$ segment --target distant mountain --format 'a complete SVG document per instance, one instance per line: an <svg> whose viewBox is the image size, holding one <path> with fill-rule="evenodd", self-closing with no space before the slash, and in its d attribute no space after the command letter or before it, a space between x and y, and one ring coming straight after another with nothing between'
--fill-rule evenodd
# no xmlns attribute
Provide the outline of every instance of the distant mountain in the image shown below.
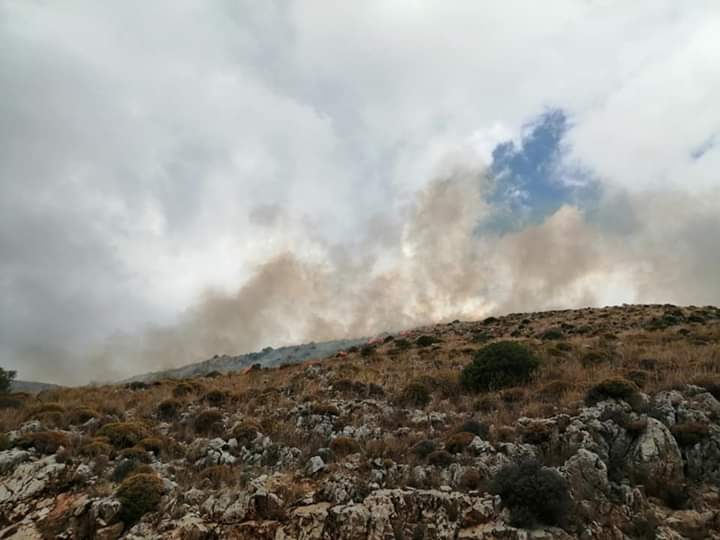
<svg viewBox="0 0 720 540"><path fill-rule="evenodd" d="M215 371L223 373L236 372L252 366L258 364L262 367L276 367L283 364L300 363L309 360L327 358L342 350L355 346L361 345L367 342L367 338L338 340L317 343L313 342L306 344L276 348L267 347L261 351L235 356L222 355L200 362L191 364L178 368L147 373L131 377L120 382L125 383L138 381L143 382L152 382L165 379L179 379L203 376Z"/></svg>
<svg viewBox="0 0 720 540"><path fill-rule="evenodd" d="M33 394L36 394L42 391L52 389L61 388L61 386L55 384L38 382L30 381L14 380L11 385L11 392L25 392Z"/></svg>

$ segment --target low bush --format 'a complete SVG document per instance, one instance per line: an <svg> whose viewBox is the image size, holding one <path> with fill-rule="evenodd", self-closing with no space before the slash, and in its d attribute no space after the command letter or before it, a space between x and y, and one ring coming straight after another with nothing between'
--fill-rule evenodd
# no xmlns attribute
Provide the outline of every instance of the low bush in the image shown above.
<svg viewBox="0 0 720 540"><path fill-rule="evenodd" d="M232 437L236 439L240 446L247 446L253 441L254 441L261 429L257 423L248 421L244 421L236 424L232 429L231 432Z"/></svg>
<svg viewBox="0 0 720 540"><path fill-rule="evenodd" d="M703 377L697 378L692 381L693 385L699 386L703 388L717 399L720 400L720 378L714 377L707 376Z"/></svg>
<svg viewBox="0 0 720 540"><path fill-rule="evenodd" d="M415 342L418 347L427 347L440 342L443 340L431 335L422 335L417 338Z"/></svg>
<svg viewBox="0 0 720 540"><path fill-rule="evenodd" d="M193 427L196 433L202 435L217 435L221 434L223 427L223 416L219 411L212 409L207 409L198 413L193 421Z"/></svg>
<svg viewBox="0 0 720 540"><path fill-rule="evenodd" d="M437 450L427 455L427 460L429 464L438 467L444 468L449 466L456 461L451 453L446 450Z"/></svg>
<svg viewBox="0 0 720 540"><path fill-rule="evenodd" d="M425 439L418 442L412 447L411 452L420 458L425 458L433 452L437 450L437 443L429 439Z"/></svg>
<svg viewBox="0 0 720 540"><path fill-rule="evenodd" d="M601 401L608 399L612 399L623 400L631 404L638 397L639 389L635 383L626 379L618 377L615 377L604 380L590 389L585 398L585 402L589 405L593 405Z"/></svg>
<svg viewBox="0 0 720 540"><path fill-rule="evenodd" d="M511 521L514 526L529 527L539 523L552 526L563 525L570 510L571 500L567 483L559 473L552 469L543 467L540 463L533 461L526 461L519 463L507 465L498 471L491 484L491 492L501 497L502 505L510 510Z"/></svg>
<svg viewBox="0 0 720 540"><path fill-rule="evenodd" d="M70 440L66 433L54 431L42 431L24 434L17 443L17 446L24 449L33 448L41 454L55 454L60 447L67 448L70 444Z"/></svg>
<svg viewBox="0 0 720 540"><path fill-rule="evenodd" d="M171 420L177 418L182 407L182 403L176 399L168 399L159 403L157 410L157 414L160 419L165 420Z"/></svg>
<svg viewBox="0 0 720 540"><path fill-rule="evenodd" d="M203 398L210 406L217 407L222 405L228 400L229 396L227 392L220 390L216 389L210 391L205 394Z"/></svg>
<svg viewBox="0 0 720 540"><path fill-rule="evenodd" d="M524 384L530 381L533 375L539 366L539 361L532 351L523 345L513 341L503 341L489 344L476 353L474 360L463 369L460 375L460 382L464 388L473 392L494 390Z"/></svg>
<svg viewBox="0 0 720 540"><path fill-rule="evenodd" d="M23 408L25 403L23 399L12 394L0 394L0 409L19 409Z"/></svg>
<svg viewBox="0 0 720 540"><path fill-rule="evenodd" d="M329 446L330 450L332 450L334 454L340 457L360 452L360 446L355 440L349 437L339 436L332 440Z"/></svg>
<svg viewBox="0 0 720 540"><path fill-rule="evenodd" d="M431 399L430 391L427 386L419 382L413 382L404 387L398 399L399 403L405 406L409 406L423 408L430 403Z"/></svg>
<svg viewBox="0 0 720 540"><path fill-rule="evenodd" d="M121 504L120 519L125 523L129 524L135 522L145 514L155 510L158 506L161 500L164 490L163 482L159 477L153 474L136 474L124 480L118 489L116 496Z"/></svg>
<svg viewBox="0 0 720 540"><path fill-rule="evenodd" d="M338 408L334 405L330 403L317 402L310 405L310 413L314 415L327 416L337 416L340 414Z"/></svg>
<svg viewBox="0 0 720 540"><path fill-rule="evenodd" d="M469 445L475 437L474 433L464 432L461 432L450 435L445 441L445 449L449 452L455 454L462 453Z"/></svg>
<svg viewBox="0 0 720 540"><path fill-rule="evenodd" d="M34 406L28 411L27 418L30 419L38 419L42 415L48 413L61 413L61 414L65 412L65 407L58 403L52 402L47 402L49 403L44 403Z"/></svg>
<svg viewBox="0 0 720 540"><path fill-rule="evenodd" d="M548 402L554 402L560 399L572 389L572 385L566 381L556 380L548 383L539 389L536 395L541 401Z"/></svg>
<svg viewBox="0 0 720 540"><path fill-rule="evenodd" d="M489 432L489 426L485 423L479 421L473 420L467 420L461 424L456 428L456 432L466 432L471 433L483 439L487 439Z"/></svg>
<svg viewBox="0 0 720 540"><path fill-rule="evenodd" d="M65 417L68 423L77 425L84 424L90 420L99 417L99 413L93 409L86 407L79 407L68 411Z"/></svg>
<svg viewBox="0 0 720 540"><path fill-rule="evenodd" d="M163 449L167 447L167 442L162 439L158 437L147 437L138 442L137 446L149 452L151 452L157 456Z"/></svg>
<svg viewBox="0 0 720 540"><path fill-rule="evenodd" d="M114 422L105 425L99 429L96 436L107 437L109 443L117 449L122 449L129 448L134 446L147 435L147 431L143 425L136 422Z"/></svg>
<svg viewBox="0 0 720 540"><path fill-rule="evenodd" d="M192 384L187 382L181 382L173 388L172 394L175 398L179 398L187 396L195 393L198 389L196 384Z"/></svg>
<svg viewBox="0 0 720 540"><path fill-rule="evenodd" d="M80 447L79 452L82 455L88 457L95 458L99 456L111 456L114 450L112 446L106 442L95 440L87 443Z"/></svg>

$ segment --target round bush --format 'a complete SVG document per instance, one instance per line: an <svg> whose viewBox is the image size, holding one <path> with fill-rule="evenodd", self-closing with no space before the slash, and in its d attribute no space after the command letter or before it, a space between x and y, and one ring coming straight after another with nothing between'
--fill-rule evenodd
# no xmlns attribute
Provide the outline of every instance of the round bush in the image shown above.
<svg viewBox="0 0 720 540"><path fill-rule="evenodd" d="M117 492L117 498L121 503L120 517L123 522L128 523L133 523L140 519L145 513L155 510L158 506L161 500L164 489L162 480L157 476L153 474L135 474L123 481Z"/></svg>
<svg viewBox="0 0 720 540"><path fill-rule="evenodd" d="M637 397L639 390L638 386L633 382L623 378L617 377L607 379L592 387L586 396L585 400L588 405L593 405L601 401L608 399L614 399L623 400L629 403Z"/></svg>
<svg viewBox="0 0 720 540"><path fill-rule="evenodd" d="M146 430L141 424L134 422L115 422L104 425L97 433L98 437L107 437L109 443L117 449L129 448L134 446L146 436Z"/></svg>
<svg viewBox="0 0 720 540"><path fill-rule="evenodd" d="M159 404L157 408L157 413L159 418L163 420L171 420L177 417L182 405L180 401L176 399L166 399Z"/></svg>
<svg viewBox="0 0 720 540"><path fill-rule="evenodd" d="M222 429L222 414L216 410L209 409L199 412L194 420L193 425L195 432L202 435L217 435L221 433Z"/></svg>
<svg viewBox="0 0 720 540"><path fill-rule="evenodd" d="M455 462L453 455L449 452L445 450L436 450L428 455L427 460L429 464L435 466L444 468L448 466Z"/></svg>
<svg viewBox="0 0 720 540"><path fill-rule="evenodd" d="M360 445L353 439L348 437L340 436L332 440L329 446L336 456L344 456L360 452Z"/></svg>
<svg viewBox="0 0 720 540"><path fill-rule="evenodd" d="M500 469L494 478L491 487L491 492L500 496L503 505L510 510L512 524L517 526L526 527L539 523L552 526L561 525L564 519L569 513L571 501L567 484L563 477L557 471L544 467L535 461L527 461L517 464L510 464Z"/></svg>
<svg viewBox="0 0 720 540"><path fill-rule="evenodd" d="M399 400L401 404L408 406L418 407L422 408L431 402L431 395L427 386L419 382L413 382L404 387L400 396Z"/></svg>
<svg viewBox="0 0 720 540"><path fill-rule="evenodd" d="M66 434L62 432L52 431L44 431L42 432L25 433L18 442L16 446L26 449L32 447L42 454L53 454L57 452L60 447L68 448L70 440Z"/></svg>
<svg viewBox="0 0 720 540"><path fill-rule="evenodd" d="M462 432L466 432L471 433L483 439L487 439L489 432L489 428L487 424L474 420L467 420L460 425L455 431L459 433Z"/></svg>
<svg viewBox="0 0 720 540"><path fill-rule="evenodd" d="M460 432L452 435L445 440L445 449L449 452L455 454L462 453L469 445L473 441L475 437L474 433L464 432Z"/></svg>
<svg viewBox="0 0 720 540"><path fill-rule="evenodd" d="M437 444L433 441L428 439L424 439L416 443L411 449L412 453L421 458L425 458L426 457L433 452L437 450Z"/></svg>
<svg viewBox="0 0 720 540"><path fill-rule="evenodd" d="M487 391L520 385L529 382L539 366L539 361L532 351L523 345L513 341L504 341L489 344L476 353L474 360L463 369L460 376L460 382L463 387L471 391Z"/></svg>

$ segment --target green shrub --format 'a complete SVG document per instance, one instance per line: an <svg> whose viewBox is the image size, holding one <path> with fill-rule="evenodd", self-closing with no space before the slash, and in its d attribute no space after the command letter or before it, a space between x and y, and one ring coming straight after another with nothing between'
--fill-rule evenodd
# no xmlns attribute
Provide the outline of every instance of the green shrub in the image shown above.
<svg viewBox="0 0 720 540"><path fill-rule="evenodd" d="M585 401L588 405L593 405L601 401L608 399L612 399L623 400L630 403L637 398L639 391L638 386L633 382L620 377L612 377L601 382L590 389L586 396Z"/></svg>
<svg viewBox="0 0 720 540"><path fill-rule="evenodd" d="M121 504L120 518L124 522L129 524L137 521L145 514L155 510L158 506L161 500L164 489L162 480L157 476L153 474L136 474L123 481L118 490L116 495Z"/></svg>
<svg viewBox="0 0 720 540"><path fill-rule="evenodd" d="M463 369L460 375L460 382L465 389L472 391L489 391L524 384L530 381L540 363L536 356L525 345L512 341L503 341L490 344L477 352L474 360Z"/></svg>
<svg viewBox="0 0 720 540"><path fill-rule="evenodd" d="M422 408L429 404L431 400L431 395L427 386L419 382L413 382L404 387L399 397L399 401L402 405Z"/></svg>
<svg viewBox="0 0 720 540"><path fill-rule="evenodd" d="M0 367L0 393L8 392L16 375L16 371L12 370L7 370Z"/></svg>
<svg viewBox="0 0 720 540"><path fill-rule="evenodd" d="M206 393L203 399L210 405L216 407L220 406L224 404L228 398L228 394L227 392L215 389L210 391Z"/></svg>
<svg viewBox="0 0 720 540"><path fill-rule="evenodd" d="M422 335L417 338L415 343L419 347L427 347L442 341L438 338L434 336L430 335Z"/></svg>
<svg viewBox="0 0 720 540"><path fill-rule="evenodd" d="M157 413L159 418L163 420L171 420L177 418L179 412L182 406L182 404L179 400L175 399L167 399L159 403L157 409Z"/></svg>
<svg viewBox="0 0 720 540"><path fill-rule="evenodd" d="M27 417L30 419L37 419L43 415L49 413L65 413L65 408L61 404L53 402L47 402L35 406L31 408L28 412Z"/></svg>
<svg viewBox="0 0 720 540"><path fill-rule="evenodd" d="M532 526L538 523L554 526L563 524L565 518L569 513L571 501L567 484L563 477L555 470L543 467L540 463L533 461L527 461L519 463L506 465L498 471L492 481L491 492L501 497L502 505L510 510L511 520L513 525L524 527Z"/></svg>
<svg viewBox="0 0 720 540"><path fill-rule="evenodd" d="M114 422L105 425L97 432L97 436L102 437L107 437L109 443L117 449L129 448L134 446L147 435L145 427L141 424L134 422Z"/></svg>
<svg viewBox="0 0 720 540"><path fill-rule="evenodd" d="M218 410L208 409L198 413L193 422L193 427L196 433L203 435L219 435L222 431L222 422L223 418L221 413Z"/></svg>
<svg viewBox="0 0 720 540"><path fill-rule="evenodd" d="M139 442L137 446L142 448L147 451L154 453L156 456L159 455L162 450L167 447L167 443L162 439L158 437L148 437L143 439Z"/></svg>

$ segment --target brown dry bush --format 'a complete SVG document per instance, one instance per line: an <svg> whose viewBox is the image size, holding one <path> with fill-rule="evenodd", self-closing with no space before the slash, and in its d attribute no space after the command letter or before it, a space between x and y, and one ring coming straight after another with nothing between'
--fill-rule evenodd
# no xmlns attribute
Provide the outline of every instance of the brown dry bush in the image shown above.
<svg viewBox="0 0 720 540"><path fill-rule="evenodd" d="M198 413L195 417L192 424L195 432L201 435L221 435L223 428L223 416L219 411L212 409L207 409Z"/></svg>
<svg viewBox="0 0 720 540"><path fill-rule="evenodd" d="M32 448L42 454L55 454L60 447L68 448L72 442L69 437L65 432L49 431L25 433L16 444L19 448L27 449Z"/></svg>
<svg viewBox="0 0 720 540"><path fill-rule="evenodd" d="M333 439L330 443L329 447L333 452L333 453L339 457L343 457L352 454L360 452L361 449L359 444L353 439L349 437L340 436Z"/></svg>
<svg viewBox="0 0 720 540"><path fill-rule="evenodd" d="M145 426L137 422L113 422L103 426L98 430L97 435L101 437L107 437L109 443L117 449L122 449L129 448L136 445L142 439L147 436L147 430Z"/></svg>

